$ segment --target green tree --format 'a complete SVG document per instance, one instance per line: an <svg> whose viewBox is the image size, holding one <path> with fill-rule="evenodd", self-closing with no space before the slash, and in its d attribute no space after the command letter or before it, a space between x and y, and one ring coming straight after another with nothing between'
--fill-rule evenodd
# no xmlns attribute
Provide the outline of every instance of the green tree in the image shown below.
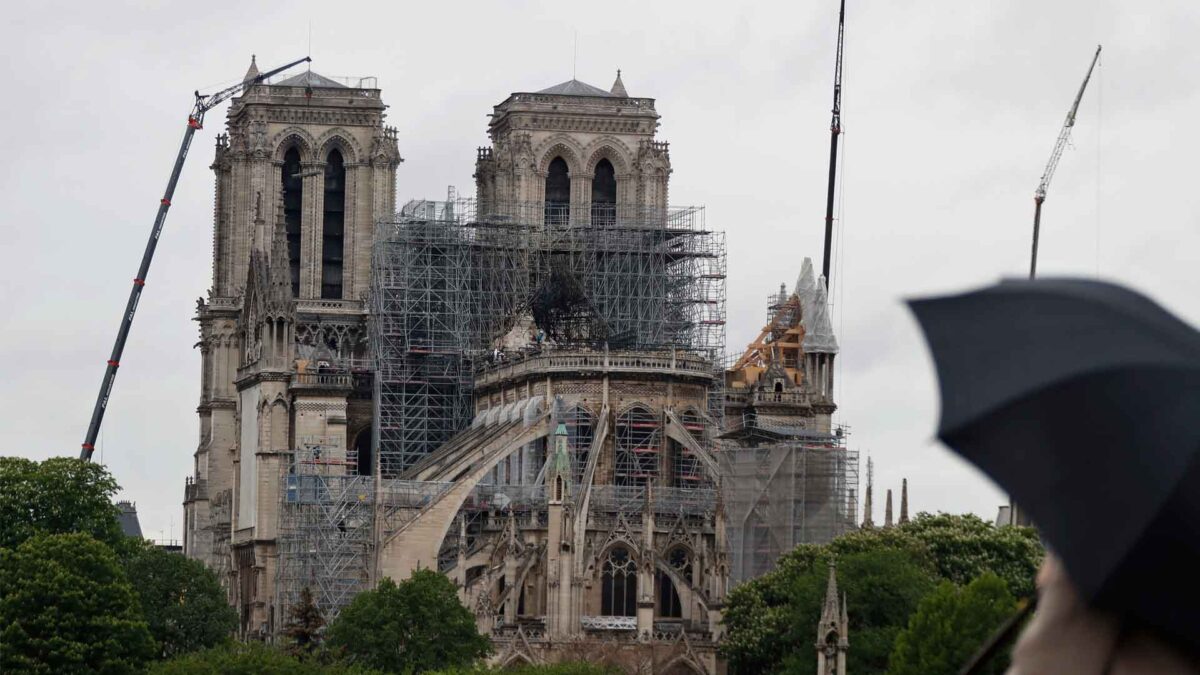
<svg viewBox="0 0 1200 675"><path fill-rule="evenodd" d="M168 658L184 653L215 646L228 639L237 626L237 614L230 606L215 574L199 561L146 544L142 544L130 552L123 561L127 577L136 581L135 586L146 621L157 644L159 657Z"/></svg>
<svg viewBox="0 0 1200 675"><path fill-rule="evenodd" d="M1010 592L1017 597L1030 597L1034 592L1036 574L1045 553L1035 529L1027 527L998 527L971 514L959 515L921 513L913 520L897 529L907 535L911 535L921 543L938 569L939 576L962 587L987 572L992 572L1005 581Z"/></svg>
<svg viewBox="0 0 1200 675"><path fill-rule="evenodd" d="M904 631L898 636L887 673L891 675L955 675L991 633L1015 611L1016 603L1005 581L993 573L986 572L961 590L949 581L943 582L923 600ZM1007 669L1007 659L996 658L981 673L998 675Z"/></svg>
<svg viewBox="0 0 1200 675"><path fill-rule="evenodd" d="M597 663L578 661L567 661L558 663L534 665L512 665L503 668L491 667L480 663L476 663L468 667L451 668L434 671L429 675L621 675L622 671L618 668Z"/></svg>
<svg viewBox="0 0 1200 675"><path fill-rule="evenodd" d="M155 652L155 644L140 611L138 599L111 549L86 534L35 534L13 550L0 549L0 672L65 673L125 673L139 669Z"/></svg>
<svg viewBox="0 0 1200 675"><path fill-rule="evenodd" d="M756 580L738 586L729 594L724 620L728 631L722 649L735 673L784 672L800 675L814 672L816 629L822 611L828 577L828 550L807 544L797 549L781 567ZM848 655L848 670L855 672L881 672L886 668L893 641L923 596L933 588L936 582L932 568L903 550L879 549L853 552L837 558L839 590L844 591L850 608L850 636L853 646Z"/></svg>
<svg viewBox="0 0 1200 675"><path fill-rule="evenodd" d="M353 662L390 672L405 673L420 673L432 670L467 666L490 651L489 640L477 632L474 618L458 600L455 586L446 576L432 570L416 570L409 579L397 584L386 578L373 590L360 593L329 626L326 643L335 650L340 650Z"/></svg>
<svg viewBox="0 0 1200 675"><path fill-rule="evenodd" d="M39 533L51 534L83 532L112 547L119 548L127 544L118 522L118 509L111 500L120 488L104 466L67 457L52 458L39 462L17 457L0 457L0 548L14 548Z"/></svg>
<svg viewBox="0 0 1200 675"><path fill-rule="evenodd" d="M150 675L372 675L380 672L359 666L337 663L325 664L309 659L302 660L297 656L257 642L249 643L232 643L207 650L189 653L173 659L156 663L148 671Z"/></svg>
<svg viewBox="0 0 1200 675"><path fill-rule="evenodd" d="M856 576L854 556L890 550L933 578L963 585L989 571L999 576L1015 596L1032 594L1034 578L1043 554L1035 532L1028 528L998 528L972 515L921 514L905 525L852 532L822 546L802 544L780 558L772 572L738 586L729 595L724 613L726 636L722 649L735 673L789 672L808 673L815 667L814 646L816 625L824 595L827 559L832 556L839 561L838 576L840 587L848 593L851 648L847 658L850 670L884 672L894 638L904 629L922 594L933 589L935 583L918 584L905 591L902 598L893 597L884 573L882 586Z"/></svg>
<svg viewBox="0 0 1200 675"><path fill-rule="evenodd" d="M310 655L320 646L322 637L321 630L325 626L325 621L319 609L316 605L309 587L305 586L301 592L299 603L291 608L289 620L284 629L283 633L291 641L293 648L293 653L304 655Z"/></svg>

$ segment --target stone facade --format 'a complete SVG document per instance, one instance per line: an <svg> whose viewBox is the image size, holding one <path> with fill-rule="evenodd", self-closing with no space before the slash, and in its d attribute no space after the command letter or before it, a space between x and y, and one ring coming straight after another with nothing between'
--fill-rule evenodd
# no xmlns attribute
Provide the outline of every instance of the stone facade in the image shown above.
<svg viewBox="0 0 1200 675"><path fill-rule="evenodd" d="M569 203L578 223L585 218L593 201L593 183L599 163L607 161L614 173L616 192L615 207L667 207L670 172L669 145L655 137L659 122L653 99L628 97L619 76L610 92L574 80L534 93L514 93L494 108L488 130L493 145L478 151L475 176L478 199L482 205L494 203L519 204L554 202L553 194L548 200L546 190L552 162L558 158L565 162L569 184Z"/></svg>
<svg viewBox="0 0 1200 675"><path fill-rule="evenodd" d="M351 372L365 364L365 296L370 276L370 248L376 219L394 211L395 170L399 162L395 131L383 125L385 107L376 88L343 85L310 72L277 83L251 86L229 107L227 133L219 136L212 168L216 175L212 288L197 304L202 359L199 444L185 494L185 553L218 569L240 614L244 634L269 628L280 482L287 454L305 436L319 434L346 447L370 421L364 414L356 419ZM317 376L326 371L346 374L341 379ZM246 79L259 72L253 63Z"/></svg>
<svg viewBox="0 0 1200 675"><path fill-rule="evenodd" d="M477 379L476 406L481 428L510 409L526 410L530 401L554 400L551 412L533 423L533 439L471 474L475 486L443 514L423 513L420 521L442 520L431 541L419 542L420 527L399 535L380 560L383 575L404 575L402 567L419 564L398 550L416 551L444 537L424 555L461 585L463 601L475 613L480 629L493 635L496 664L557 662L565 659L602 658L631 672L722 672L716 652L728 575L724 514L715 488L715 459L705 441L712 430L701 420L712 378L710 364L652 354L559 353L530 357L530 369L520 362L496 367ZM553 359L573 359L576 365L570 373L554 368ZM457 473L461 464L438 468L440 475ZM475 453L487 454L488 440L481 440ZM632 472L634 453L643 459Z"/></svg>
<svg viewBox="0 0 1200 675"><path fill-rule="evenodd" d="M311 72L275 85L255 86L234 102L217 149L213 288L198 303L202 355L201 439L185 495L186 553L218 569L240 614L243 636L271 636L281 628L285 609L277 578L286 580L286 510L307 508L289 489L355 475L358 498L372 503L372 557L352 584L406 578L416 567L438 567L459 584L462 599L495 643L497 663L606 660L633 673L722 673L716 650L729 571L723 510L711 442L719 432L706 416L715 388L712 362L684 353L541 345L519 360L521 336L503 342L511 357L475 374L472 393L476 421L403 475L378 477L370 459L371 407L365 329L373 224L395 210L396 134L385 127L378 89L342 86ZM475 173L479 205L536 204L549 225L615 225L628 213L666 213L670 170L668 146L654 136L659 123L652 99L629 97L619 76L610 91L573 81L535 93L515 93L496 107L489 128L494 147L479 150ZM299 449L320 446L319 457L306 450L313 474L296 476ZM343 226L330 236L330 213ZM331 241L343 254L330 261Z"/></svg>

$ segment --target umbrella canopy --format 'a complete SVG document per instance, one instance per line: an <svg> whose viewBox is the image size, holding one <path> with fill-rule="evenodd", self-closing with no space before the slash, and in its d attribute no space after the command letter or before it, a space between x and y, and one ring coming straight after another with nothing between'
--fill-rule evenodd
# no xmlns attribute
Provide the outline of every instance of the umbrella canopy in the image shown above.
<svg viewBox="0 0 1200 675"><path fill-rule="evenodd" d="M1200 434L1200 334L1143 295L1112 284L1085 280L1010 281L961 295L914 300L909 303L924 332L935 362L940 385L942 412L937 436L1004 487L1031 517L1063 561L1074 583L1092 603L1154 628L1195 650L1200 649Z"/></svg>

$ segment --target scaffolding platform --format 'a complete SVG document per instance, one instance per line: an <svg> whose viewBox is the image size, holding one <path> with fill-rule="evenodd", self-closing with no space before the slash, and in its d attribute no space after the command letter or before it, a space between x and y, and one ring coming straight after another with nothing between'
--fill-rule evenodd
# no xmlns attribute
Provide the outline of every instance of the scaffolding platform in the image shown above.
<svg viewBox="0 0 1200 675"><path fill-rule="evenodd" d="M758 576L772 569L779 557L801 543L823 544L856 528L859 468L859 452L845 447L845 433L824 434L808 432L803 434L746 447L724 447L717 454L722 476L722 489L728 521L728 534L731 557L731 582L735 584Z"/></svg>

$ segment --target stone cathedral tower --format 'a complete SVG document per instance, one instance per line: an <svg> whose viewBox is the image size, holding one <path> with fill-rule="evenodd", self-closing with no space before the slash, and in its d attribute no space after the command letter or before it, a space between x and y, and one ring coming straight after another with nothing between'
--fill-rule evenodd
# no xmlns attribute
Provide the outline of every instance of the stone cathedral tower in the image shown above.
<svg viewBox="0 0 1200 675"><path fill-rule="evenodd" d="M373 78L341 83L309 71L278 82L253 86L230 104L226 134L219 136L212 168L216 175L212 288L197 304L202 360L199 444L185 494L185 553L218 570L240 614L243 634L271 630L272 610L267 599L273 582L280 487L285 452L310 439L327 449L330 461L354 464L347 471L369 472L370 454L346 451L370 447L370 397L354 374L366 364L365 316L374 222L394 212L396 167L400 161L395 130L384 126L385 108ZM253 59L246 79L259 74Z"/></svg>
<svg viewBox="0 0 1200 675"><path fill-rule="evenodd" d="M642 212L650 206L666 210L671 169L667 142L655 140L659 117L653 99L629 97L619 73L610 91L574 79L533 93L514 93L495 107L488 127L493 146L479 149L475 174L478 199L485 213L500 204L538 204L550 219L582 224L613 219L618 212Z"/></svg>

